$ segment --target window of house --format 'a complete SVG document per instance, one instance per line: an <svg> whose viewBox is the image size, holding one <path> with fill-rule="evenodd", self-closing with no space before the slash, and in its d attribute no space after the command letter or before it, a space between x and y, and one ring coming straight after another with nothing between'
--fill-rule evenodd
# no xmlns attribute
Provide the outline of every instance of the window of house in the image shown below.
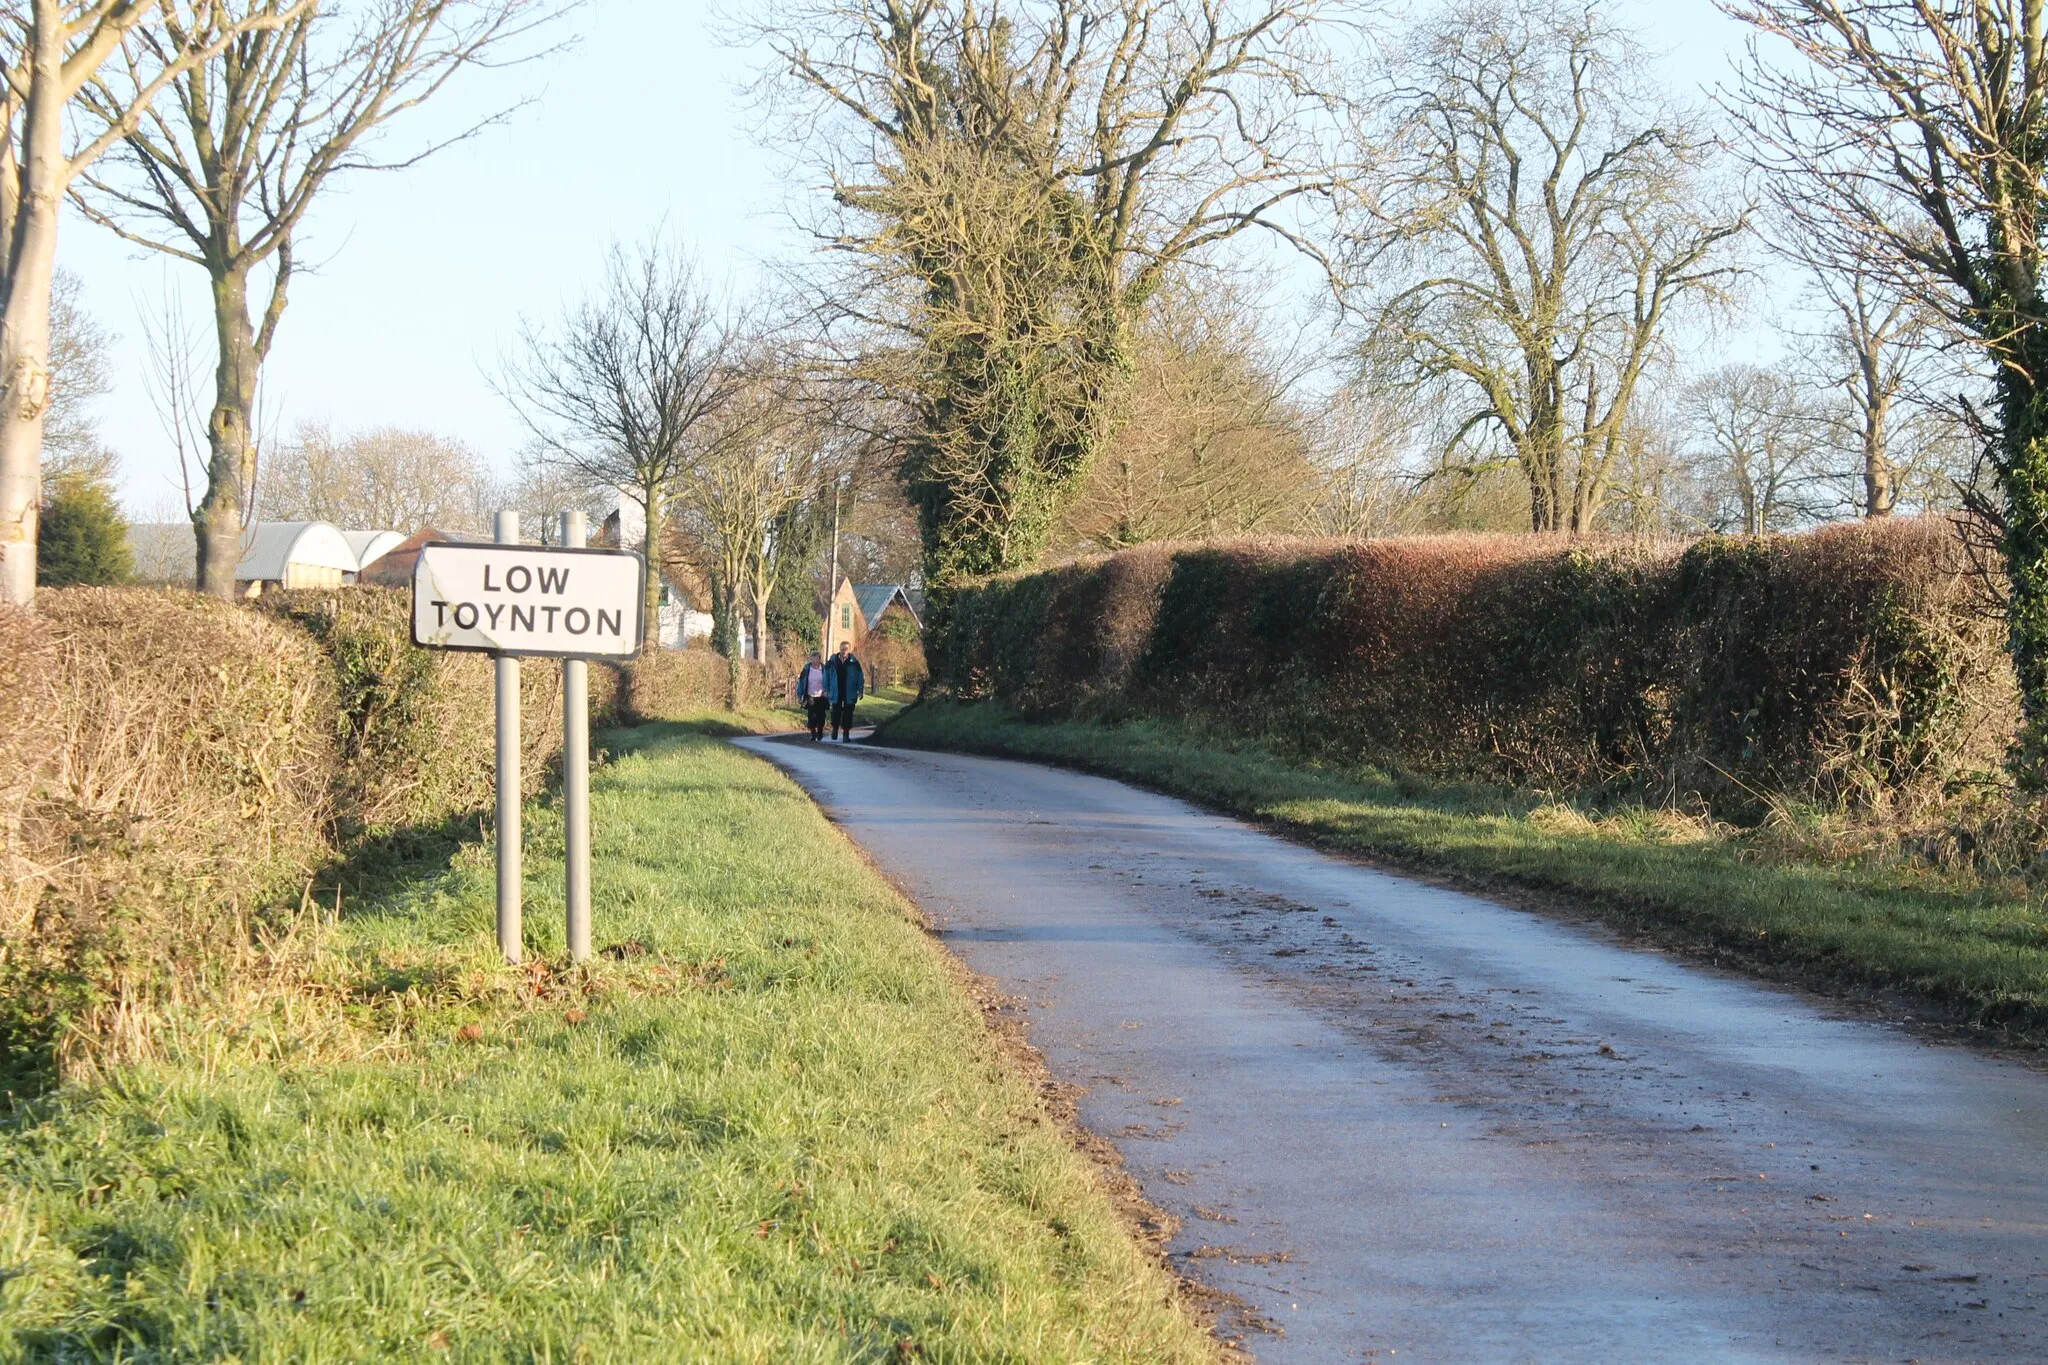
<svg viewBox="0 0 2048 1365"><path fill-rule="evenodd" d="M841 629L851 630L851 606L843 604L841 610Z"/></svg>

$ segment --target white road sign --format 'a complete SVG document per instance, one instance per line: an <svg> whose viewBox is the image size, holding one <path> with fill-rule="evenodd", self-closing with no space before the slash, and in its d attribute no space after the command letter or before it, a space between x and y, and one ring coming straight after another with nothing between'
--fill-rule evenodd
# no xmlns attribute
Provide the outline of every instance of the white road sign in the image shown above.
<svg viewBox="0 0 2048 1365"><path fill-rule="evenodd" d="M413 643L430 648L483 651L506 655L622 659L638 653L641 643L641 608L645 584L645 560L634 552L511 545L430 543L421 549L413 575Z"/></svg>

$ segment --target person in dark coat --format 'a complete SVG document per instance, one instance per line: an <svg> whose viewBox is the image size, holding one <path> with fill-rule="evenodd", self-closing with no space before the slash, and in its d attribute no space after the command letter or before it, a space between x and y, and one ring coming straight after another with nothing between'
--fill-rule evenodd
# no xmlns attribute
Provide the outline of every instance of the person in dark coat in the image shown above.
<svg viewBox="0 0 2048 1365"><path fill-rule="evenodd" d="M822 741L830 706L826 668L820 652L812 651L808 662L797 678L795 690L797 705L805 711L809 732L814 741Z"/></svg>
<svg viewBox="0 0 2048 1365"><path fill-rule="evenodd" d="M850 642L842 642L837 654L825 664L827 696L831 704L832 738L843 741L849 739L854 720L855 707L864 695L865 681L861 663L853 654Z"/></svg>

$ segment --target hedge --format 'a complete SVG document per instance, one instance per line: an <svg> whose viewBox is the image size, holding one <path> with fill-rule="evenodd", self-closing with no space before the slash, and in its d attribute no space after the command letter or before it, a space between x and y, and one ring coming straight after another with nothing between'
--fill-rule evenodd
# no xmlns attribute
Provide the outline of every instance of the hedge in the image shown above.
<svg viewBox="0 0 2048 1365"><path fill-rule="evenodd" d="M175 590L75 588L39 592L37 615L0 614L0 842L8 893L0 905L0 1091L34 1085L59 1070L84 1071L109 1058L147 1055L165 1003L250 988L248 953L289 930L311 881L367 840L405 830L437 830L489 807L494 773L493 666L484 656L426 653L411 646L403 591L356 587L267 597L256 609ZM530 664L521 672L528 790L538 790L561 742L559 668ZM616 692L611 669L592 667L593 710L607 720Z"/></svg>
<svg viewBox="0 0 2048 1365"><path fill-rule="evenodd" d="M1900 519L1769 538L1709 538L1686 544L1573 543L1538 537L1442 536L1355 542L1272 541L1148 547L963 588L936 674L959 697L996 697L1035 717L1172 717L1307 753L1430 775L1583 790L1620 786L1670 799L1694 797L1735 818L1752 817L1781 797L1874 805L1935 797L1999 762L2015 725L2016 698L2000 630L1945 521Z"/></svg>

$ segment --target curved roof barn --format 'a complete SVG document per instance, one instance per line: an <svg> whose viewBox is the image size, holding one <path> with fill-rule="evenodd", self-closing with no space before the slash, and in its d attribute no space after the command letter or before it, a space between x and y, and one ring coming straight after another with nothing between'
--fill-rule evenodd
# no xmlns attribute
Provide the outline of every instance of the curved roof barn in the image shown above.
<svg viewBox="0 0 2048 1365"><path fill-rule="evenodd" d="M354 574L360 564L344 533L328 522L296 522L260 523L251 528L244 553L235 573L236 580L248 582L276 582L291 588L308 570L344 574Z"/></svg>
<svg viewBox="0 0 2048 1365"><path fill-rule="evenodd" d="M353 531L345 530L341 533L356 558L358 572L365 569L405 542L406 538L395 530L381 530Z"/></svg>

